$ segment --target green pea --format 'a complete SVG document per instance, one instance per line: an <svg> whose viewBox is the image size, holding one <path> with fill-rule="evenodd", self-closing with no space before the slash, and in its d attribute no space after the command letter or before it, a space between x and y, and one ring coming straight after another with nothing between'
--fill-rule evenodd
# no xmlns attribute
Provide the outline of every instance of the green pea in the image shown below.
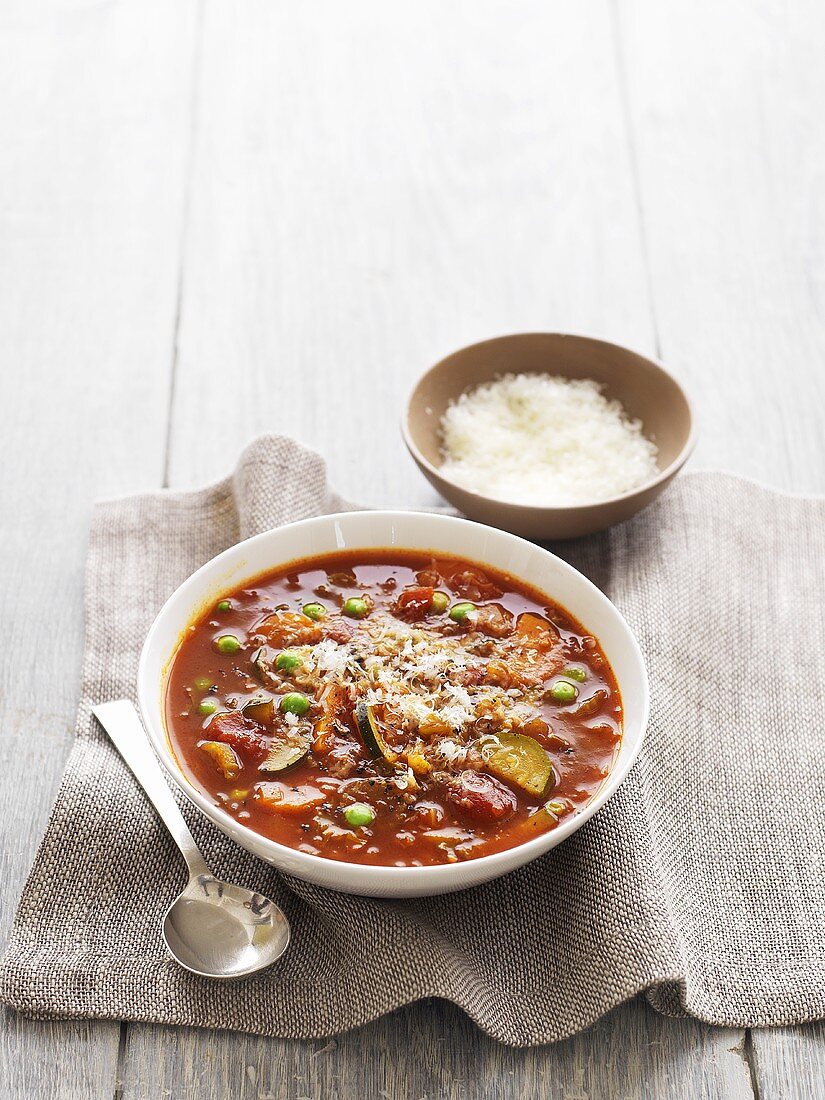
<svg viewBox="0 0 825 1100"><path fill-rule="evenodd" d="M303 612L306 616L314 621L319 621L327 616L327 611L324 605L318 602L312 602L303 605Z"/></svg>
<svg viewBox="0 0 825 1100"><path fill-rule="evenodd" d="M210 715L216 712L218 708L218 702L213 698L209 697L201 700L198 705L198 710L201 715Z"/></svg>
<svg viewBox="0 0 825 1100"><path fill-rule="evenodd" d="M587 678L587 671L577 666L572 666L565 669L562 674L566 678L579 682L584 682Z"/></svg>
<svg viewBox="0 0 825 1100"><path fill-rule="evenodd" d="M355 827L368 826L375 820L376 814L374 809L370 806L364 803L354 803L344 808L343 814L349 825Z"/></svg>
<svg viewBox="0 0 825 1100"><path fill-rule="evenodd" d="M456 622L463 622L471 612L476 610L476 605L471 602L462 602L454 605L449 612L449 618Z"/></svg>
<svg viewBox="0 0 825 1100"><path fill-rule="evenodd" d="M194 681L194 687L197 691L206 692L213 686L213 681L211 677L205 676L197 676Z"/></svg>
<svg viewBox="0 0 825 1100"><path fill-rule="evenodd" d="M447 610L450 601L449 597L446 593L439 591L435 591L432 596L431 603L432 608L435 613L440 614Z"/></svg>
<svg viewBox="0 0 825 1100"><path fill-rule="evenodd" d="M216 649L223 654L233 654L238 652L241 647L241 642L235 635L229 634L220 636L216 639L214 644Z"/></svg>
<svg viewBox="0 0 825 1100"><path fill-rule="evenodd" d="M219 602L216 606L216 611L222 613L229 612L232 608L232 604L230 600L226 599Z"/></svg>
<svg viewBox="0 0 825 1100"><path fill-rule="evenodd" d="M280 653L277 657L275 663L277 669L284 672L290 673L294 671L302 665L302 660L296 653L285 650Z"/></svg>
<svg viewBox="0 0 825 1100"><path fill-rule="evenodd" d="M348 616L359 619L365 616L369 610L369 606L366 600L360 597L350 597L345 602L342 609L343 613Z"/></svg>
<svg viewBox="0 0 825 1100"><path fill-rule="evenodd" d="M573 684L563 681L557 681L550 689L549 695L557 702L561 704L568 704L573 702L576 698L578 694L577 688Z"/></svg>
<svg viewBox="0 0 825 1100"><path fill-rule="evenodd" d="M283 696L280 702L280 708L282 712L295 714L297 716L302 716L309 710L310 702L305 694L298 692L290 692Z"/></svg>

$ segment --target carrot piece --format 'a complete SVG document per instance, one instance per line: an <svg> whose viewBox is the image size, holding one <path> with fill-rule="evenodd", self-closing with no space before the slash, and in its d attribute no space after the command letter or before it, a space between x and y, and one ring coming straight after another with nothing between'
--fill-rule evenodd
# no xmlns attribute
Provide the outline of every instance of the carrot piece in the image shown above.
<svg viewBox="0 0 825 1100"><path fill-rule="evenodd" d="M320 805L325 801L325 795L317 788L307 784L292 787L284 783L275 781L258 784L255 791L255 799L267 811L293 816L299 816Z"/></svg>
<svg viewBox="0 0 825 1100"><path fill-rule="evenodd" d="M211 757L216 766L217 770L221 772L226 779L236 778L241 769L241 762L237 754L230 745L215 741L207 741L201 743L199 747Z"/></svg>

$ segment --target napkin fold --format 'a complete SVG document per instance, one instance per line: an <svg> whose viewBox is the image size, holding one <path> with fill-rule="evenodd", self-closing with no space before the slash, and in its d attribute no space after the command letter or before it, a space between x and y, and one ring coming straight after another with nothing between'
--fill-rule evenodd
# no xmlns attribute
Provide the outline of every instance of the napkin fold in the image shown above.
<svg viewBox="0 0 825 1100"><path fill-rule="evenodd" d="M237 847L187 804L181 805L208 862L220 877L259 889L285 908L293 929L293 944L272 970L243 982L215 983L188 974L167 957L160 936L161 916L186 879L182 859L122 761L91 717L91 704L134 694L137 659L145 633L164 599L192 570L237 540L286 522L351 507L329 489L323 459L286 438L267 436L247 447L230 479L198 492L161 491L98 504L91 529L86 585L86 649L76 738L49 823L20 902L0 975L1 1000L32 1016L117 1018L235 1029L274 1036L319 1037L354 1027L420 997L445 997L463 1008L489 1035L512 1045L532 1045L566 1037L641 990L659 1010L735 1027L793 1024L825 1015L825 741L822 736L825 659L825 500L786 496L723 473L684 474L648 511L610 532L553 548L607 591L634 629L649 666L653 712L641 756L622 788L588 824L548 855L503 878L465 893L402 902L349 897L286 878Z"/></svg>

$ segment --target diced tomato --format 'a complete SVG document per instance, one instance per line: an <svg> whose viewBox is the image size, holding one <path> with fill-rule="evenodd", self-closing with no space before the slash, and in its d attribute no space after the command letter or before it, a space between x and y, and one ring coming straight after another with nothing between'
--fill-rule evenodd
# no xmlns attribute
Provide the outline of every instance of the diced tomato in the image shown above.
<svg viewBox="0 0 825 1100"><path fill-rule="evenodd" d="M519 615L515 629L516 636L523 646L542 651L547 651L557 644L559 640L558 631L548 619L532 612L526 612Z"/></svg>
<svg viewBox="0 0 825 1100"><path fill-rule="evenodd" d="M261 783L256 787L255 798L266 810L290 816L299 816L320 805L325 801L325 794L316 787L306 784L292 787L285 783L276 781Z"/></svg>
<svg viewBox="0 0 825 1100"><path fill-rule="evenodd" d="M431 609L434 592L434 588L429 586L407 588L401 592L396 601L394 609L396 615L403 618L413 620L423 618Z"/></svg>
<svg viewBox="0 0 825 1100"><path fill-rule="evenodd" d="M537 740L547 748L549 739L553 737L550 732L550 728L547 722L537 715L522 725L519 732L532 737ZM553 747L566 747L566 743L563 739L556 737ZM561 741L561 745L557 744Z"/></svg>
<svg viewBox="0 0 825 1100"><path fill-rule="evenodd" d="M210 739L228 744L248 760L256 765L260 764L269 753L269 746L261 727L255 722L237 711L219 714L209 723L208 734Z"/></svg>
<svg viewBox="0 0 825 1100"><path fill-rule="evenodd" d="M357 743L350 741L344 741L338 743L330 749L325 759L327 771L334 776L341 779L349 778L355 771L363 750Z"/></svg>
<svg viewBox="0 0 825 1100"><path fill-rule="evenodd" d="M462 669L457 669L449 675L452 683L466 687L475 686L484 682L488 678L484 665L477 665Z"/></svg>
<svg viewBox="0 0 825 1100"><path fill-rule="evenodd" d="M513 633L514 627L514 618L511 612L498 603L491 603L478 608L473 623L473 627L485 635L496 638L503 638Z"/></svg>
<svg viewBox="0 0 825 1100"><path fill-rule="evenodd" d="M300 612L280 610L266 617L255 629L255 633L277 649L295 645L314 644L322 639L323 633L322 625Z"/></svg>
<svg viewBox="0 0 825 1100"><path fill-rule="evenodd" d="M507 668L512 681L524 685L537 685L547 680L562 669L566 662L564 647L553 624L543 616L530 612L525 612L518 617L512 639L513 645L507 657Z"/></svg>
<svg viewBox="0 0 825 1100"><path fill-rule="evenodd" d="M481 822L486 821L503 821L517 811L518 804L515 794L502 783L493 777L479 772L465 771L458 778L455 784L448 787L448 797L455 806L469 817Z"/></svg>
<svg viewBox="0 0 825 1100"><path fill-rule="evenodd" d="M606 746L611 746L620 739L621 735L618 729L608 721L602 721L585 726L590 740L595 744L602 744Z"/></svg>
<svg viewBox="0 0 825 1100"><path fill-rule="evenodd" d="M502 596L501 590L489 580L482 570L466 569L452 573L449 579L449 585L456 594L467 600L477 602L497 599Z"/></svg>
<svg viewBox="0 0 825 1100"><path fill-rule="evenodd" d="M435 588L441 583L441 577L437 567L437 564L434 560L430 566L421 570L416 574L416 578L420 586Z"/></svg>
<svg viewBox="0 0 825 1100"><path fill-rule="evenodd" d="M336 615L324 620L320 624L324 636L340 644L346 644L353 636L356 629L356 625L352 620Z"/></svg>
<svg viewBox="0 0 825 1100"><path fill-rule="evenodd" d="M551 650L545 653L526 647L522 649L515 649L508 657L508 669L512 683L527 687L540 685L548 680L554 675L561 671L565 663L563 656L558 650Z"/></svg>

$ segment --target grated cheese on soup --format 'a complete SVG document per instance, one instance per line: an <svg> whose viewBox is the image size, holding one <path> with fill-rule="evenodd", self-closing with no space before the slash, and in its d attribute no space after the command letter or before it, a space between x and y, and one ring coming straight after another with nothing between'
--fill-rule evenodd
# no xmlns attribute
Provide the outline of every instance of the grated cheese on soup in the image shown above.
<svg viewBox="0 0 825 1100"><path fill-rule="evenodd" d="M443 865L515 847L574 817L598 791L615 762L621 739L622 703L614 677L596 639L549 596L467 559L418 550L366 548L297 561L245 582L195 620L175 656L165 701L167 725L204 795L245 827L313 856L399 867ZM224 654L225 636L238 643Z"/></svg>
<svg viewBox="0 0 825 1100"><path fill-rule="evenodd" d="M641 421L629 418L620 402L606 398L601 385L589 379L571 379L545 374L508 374L466 392L448 406L441 423L443 461L441 472L459 485L482 494L522 504L557 506L582 504L610 498L639 487L658 473L657 446L643 435Z"/></svg>

